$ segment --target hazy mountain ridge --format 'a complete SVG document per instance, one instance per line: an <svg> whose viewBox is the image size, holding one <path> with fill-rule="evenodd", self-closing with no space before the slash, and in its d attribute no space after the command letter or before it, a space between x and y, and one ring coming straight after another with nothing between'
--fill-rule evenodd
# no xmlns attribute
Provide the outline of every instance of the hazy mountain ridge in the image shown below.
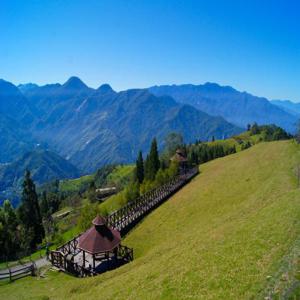
<svg viewBox="0 0 300 300"><path fill-rule="evenodd" d="M0 163L7 163L12 161L16 159L21 155L28 151L35 148L36 144L33 139L30 133L22 128L22 127L18 122L11 118L0 113Z"/></svg>
<svg viewBox="0 0 300 300"><path fill-rule="evenodd" d="M284 110L290 114L291 114L297 117L300 117L300 103L296 103L289 100L271 100L270 102L275 105L279 107Z"/></svg>
<svg viewBox="0 0 300 300"><path fill-rule="evenodd" d="M213 83L208 83L201 85L194 85L190 84L178 85L172 85L154 86L149 88L149 91L158 96L164 95L168 95L172 97L178 102L185 103L192 105L198 109L214 116L221 116L229 122L241 127L246 127L248 123L269 124L273 123L284 128L290 132L294 132L296 127L295 126L297 121L294 115L271 103L265 98L261 97L257 97L245 92L240 92L229 86L223 86Z"/></svg>
<svg viewBox="0 0 300 300"><path fill-rule="evenodd" d="M87 87L78 77L71 77L66 83L41 86L31 85L27 88L21 88L29 104L36 107L36 119L32 122L31 131L36 140L46 142L51 148L86 172L94 171L98 167L107 163L133 162L139 149L146 151L152 138L156 136L161 144L166 135L171 131L177 131L183 134L187 143L196 139L209 139L213 136L221 138L240 132L241 130L222 119L209 116L191 107L190 111L170 97L156 97L144 89L133 89L116 93L108 84L103 84L97 90ZM193 115L192 122L188 120L188 115Z"/></svg>
<svg viewBox="0 0 300 300"><path fill-rule="evenodd" d="M50 149L69 160L85 172L90 172L107 163L122 163L134 161L139 150L147 151L151 139L156 135L161 147L164 137L171 131L181 132L186 142L191 142L197 139L207 140L213 138L223 138L241 132L240 128L231 124L223 118L245 126L241 119L250 124L253 120L259 123L277 123L275 118L264 114L271 111L273 115L282 117L278 125L285 124L290 130L291 124L290 115L262 98L258 98L246 93L241 93L230 87L222 87L216 84L209 83L201 86L190 85L153 87L149 89L133 89L119 92L115 92L108 84L103 84L97 89L90 88L77 77L72 77L63 84L49 84L42 86L31 84L20 85L19 89L10 83L2 81L13 93L12 99L0 89L1 102L12 102L5 111L2 106L0 112L18 122L19 126L14 126L16 132L22 132L22 136L28 137L31 142L25 149L29 150L34 149L34 145L44 143ZM24 154L24 150L19 150L11 159L15 159L19 155ZM15 103L22 104L17 114ZM12 145L18 150L18 144L11 141ZM254 119L246 118L247 113ZM258 112L262 107L264 112Z"/></svg>

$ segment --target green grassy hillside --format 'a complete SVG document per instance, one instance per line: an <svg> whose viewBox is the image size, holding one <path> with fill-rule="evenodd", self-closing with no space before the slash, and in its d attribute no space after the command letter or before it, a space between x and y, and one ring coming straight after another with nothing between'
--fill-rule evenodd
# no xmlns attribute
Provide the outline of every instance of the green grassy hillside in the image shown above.
<svg viewBox="0 0 300 300"><path fill-rule="evenodd" d="M69 179L61 180L59 188L61 192L75 192L84 191L88 188L89 184L93 181L99 182L100 187L103 185L115 185L119 187L123 187L129 180L132 174L135 165L118 165L114 167L110 167L113 169L107 174L105 174L101 180L97 178L98 174L97 173L80 177L75 179ZM101 169L99 171L101 174Z"/></svg>
<svg viewBox="0 0 300 300"><path fill-rule="evenodd" d="M126 237L123 243L134 248L135 258L133 262L122 267L94 278L82 279L73 278L62 273L48 272L45 279L26 278L7 285L0 286L0 298L7 299L110 299L263 299L270 290L280 293L289 285L295 271L293 262L299 260L300 208L300 192L295 175L295 167L300 161L300 148L291 141L260 143L247 150L201 165L201 174L169 200L152 213Z"/></svg>

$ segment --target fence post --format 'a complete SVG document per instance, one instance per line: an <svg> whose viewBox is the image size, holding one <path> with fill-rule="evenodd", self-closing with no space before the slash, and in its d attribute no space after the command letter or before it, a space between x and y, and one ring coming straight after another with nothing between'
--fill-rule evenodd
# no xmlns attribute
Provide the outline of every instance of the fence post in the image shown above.
<svg viewBox="0 0 300 300"><path fill-rule="evenodd" d="M36 275L36 271L37 269L35 263L33 262L30 268L31 268L31 276L35 276Z"/></svg>
<svg viewBox="0 0 300 300"><path fill-rule="evenodd" d="M9 267L8 271L9 269L9 273L10 283L12 280L11 269Z"/></svg>

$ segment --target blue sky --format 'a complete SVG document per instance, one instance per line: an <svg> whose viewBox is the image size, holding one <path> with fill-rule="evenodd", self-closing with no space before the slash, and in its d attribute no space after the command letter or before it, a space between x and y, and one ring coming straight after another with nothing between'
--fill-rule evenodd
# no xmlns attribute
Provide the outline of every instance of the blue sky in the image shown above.
<svg viewBox="0 0 300 300"><path fill-rule="evenodd" d="M130 0L116 1L112 0L82 1L29 1L0 0L0 77L15 83L34 82L40 84L52 82L63 82L73 75L78 76L90 86L95 87L107 82L116 90L160 84L216 82L223 85L230 85L240 90L271 98L291 99L300 103L300 1L262 1L207 1Z"/></svg>

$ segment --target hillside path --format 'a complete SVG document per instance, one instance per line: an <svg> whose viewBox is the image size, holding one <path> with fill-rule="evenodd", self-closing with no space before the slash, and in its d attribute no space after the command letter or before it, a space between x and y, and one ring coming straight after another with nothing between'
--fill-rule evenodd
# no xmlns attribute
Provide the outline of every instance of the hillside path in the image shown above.
<svg viewBox="0 0 300 300"><path fill-rule="evenodd" d="M22 269L27 266L29 266L33 263L32 262L28 262L26 263L17 265L10 268L8 268L0 270L0 279L7 276L3 274L10 272L9 271L9 270L12 272L18 271ZM52 264L44 257L33 261L38 269L44 266Z"/></svg>

